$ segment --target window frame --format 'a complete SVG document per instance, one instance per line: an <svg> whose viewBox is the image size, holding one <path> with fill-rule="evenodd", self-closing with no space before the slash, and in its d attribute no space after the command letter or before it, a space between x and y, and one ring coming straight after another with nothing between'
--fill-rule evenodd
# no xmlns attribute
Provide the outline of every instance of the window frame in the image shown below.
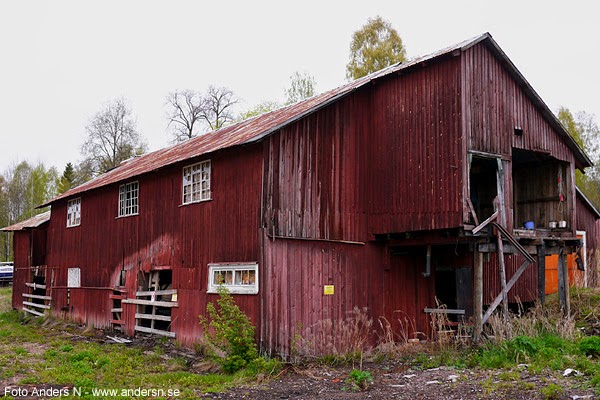
<svg viewBox="0 0 600 400"><path fill-rule="evenodd" d="M216 294L221 286L227 289L232 294L259 294L259 271L257 262L240 262L238 263L208 263L208 280L207 293ZM243 271L254 271L254 282L251 284L235 284L235 280L236 272L241 272ZM216 283L214 279L215 272L226 272L231 270L232 274L232 284Z"/></svg>
<svg viewBox="0 0 600 400"><path fill-rule="evenodd" d="M212 181L212 166L211 159L207 159L196 163L187 165L182 168L181 205L188 205L212 200L211 179ZM208 175L207 179L202 179L202 175L204 171L203 166L207 165ZM186 183L186 170L192 170L189 174L189 181ZM194 192L193 188L195 183L199 185L199 191ZM200 179L197 183L193 181L195 175L200 175ZM200 199L194 200L194 195L195 193L199 194ZM203 193L206 189L207 193L207 197L203 199ZM204 182L207 182L207 187L205 190L202 186ZM192 169L198 165L198 170L194 172ZM189 187L189 193L186 193L186 187ZM190 197L190 200L186 201L186 195Z"/></svg>
<svg viewBox="0 0 600 400"><path fill-rule="evenodd" d="M118 214L117 218L139 215L139 200L140 196L139 181L134 181L126 183L119 186L118 209ZM129 208L126 204L127 200L126 196L128 192L132 192L135 190L137 196L131 198L132 204L129 205ZM127 188L135 184L135 189L129 189ZM127 208L132 210L128 213L126 212ZM133 199L135 199L135 206L133 203ZM124 194L126 198L122 198ZM135 207L135 212L132 211Z"/></svg>
<svg viewBox="0 0 600 400"><path fill-rule="evenodd" d="M81 196L67 201L67 216L66 227L68 228L73 227L80 226L81 222ZM77 205L77 208L71 213L71 205Z"/></svg>
<svg viewBox="0 0 600 400"><path fill-rule="evenodd" d="M67 287L70 288L80 288L81 286L81 271L80 267L70 267L69 269L68 267L67 283Z"/></svg>

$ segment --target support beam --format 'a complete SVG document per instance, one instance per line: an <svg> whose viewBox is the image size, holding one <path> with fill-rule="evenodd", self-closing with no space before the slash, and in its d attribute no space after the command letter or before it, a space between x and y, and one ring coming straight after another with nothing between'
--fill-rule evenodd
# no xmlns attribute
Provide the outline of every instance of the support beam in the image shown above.
<svg viewBox="0 0 600 400"><path fill-rule="evenodd" d="M506 274L503 245L502 237L498 232L497 237L497 256L498 254L499 272L501 285L501 289L503 308L503 319L507 328L509 325L508 292L506 282Z"/></svg>
<svg viewBox="0 0 600 400"><path fill-rule="evenodd" d="M473 339L475 343L480 343L483 324L483 320L482 316L483 312L483 254L476 249L475 248L474 255L474 305L474 326Z"/></svg>
<svg viewBox="0 0 600 400"><path fill-rule="evenodd" d="M558 286L560 306L562 311L565 316L569 316L570 314L569 284L568 271L567 259L566 254L562 247L558 258Z"/></svg>
<svg viewBox="0 0 600 400"><path fill-rule="evenodd" d="M541 304L544 304L545 300L545 269L546 247L543 245L537 247L537 254L538 276L538 299Z"/></svg>
<svg viewBox="0 0 600 400"><path fill-rule="evenodd" d="M526 268L530 263L526 260L519 268L507 283L506 287L507 293L513 287L516 282L520 277ZM495 310L502 300L503 296L501 292L494 300L487 310L485 314L482 319L482 324L485 324L491 315Z"/></svg>

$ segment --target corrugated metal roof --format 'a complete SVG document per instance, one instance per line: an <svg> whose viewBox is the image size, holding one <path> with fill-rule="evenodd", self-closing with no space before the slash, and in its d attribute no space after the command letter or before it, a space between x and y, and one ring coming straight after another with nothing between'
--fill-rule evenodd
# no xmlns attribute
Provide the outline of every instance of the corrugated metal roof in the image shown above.
<svg viewBox="0 0 600 400"><path fill-rule="evenodd" d="M124 181L175 163L234 146L255 142L283 127L301 118L318 110L375 80L453 52L464 50L480 42L487 40L495 50L495 54L504 59L506 65L517 79L521 79L525 89L532 91L531 96L539 100L549 113L553 115L494 41L489 33L486 33L441 50L403 63L396 64L334 89L305 100L215 131L163 149L158 150L124 162L119 166L85 183L62 194L39 206L44 207L58 200L111 184ZM579 159L592 165L587 157L558 123L559 127L574 144L573 150L577 153Z"/></svg>
<svg viewBox="0 0 600 400"><path fill-rule="evenodd" d="M51 211L47 211L13 225L0 229L0 231L8 231L6 232L15 231L20 231L22 230L36 228L49 221L51 215Z"/></svg>
<svg viewBox="0 0 600 400"><path fill-rule="evenodd" d="M596 219L600 219L600 212L594 205L585 195L578 186L577 188L576 186L576 193L589 208L596 217Z"/></svg>

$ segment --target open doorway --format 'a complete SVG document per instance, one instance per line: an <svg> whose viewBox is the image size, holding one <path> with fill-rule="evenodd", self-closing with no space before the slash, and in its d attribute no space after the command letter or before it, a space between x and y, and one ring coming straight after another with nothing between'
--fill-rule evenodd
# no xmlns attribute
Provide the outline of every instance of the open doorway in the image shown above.
<svg viewBox="0 0 600 400"><path fill-rule="evenodd" d="M533 221L536 229L546 229L556 231L569 230L572 212L572 193L573 187L568 163L556 159L545 153L536 152L517 149L513 149L512 156L512 163L514 215L514 227L522 227L525 221Z"/></svg>
<svg viewBox="0 0 600 400"><path fill-rule="evenodd" d="M470 189L470 199L473 205L473 208L477 216L480 221L484 220L491 216L494 212L494 200L497 196L498 192L497 177L498 161L494 158L488 158L473 156L471 160L469 181Z"/></svg>

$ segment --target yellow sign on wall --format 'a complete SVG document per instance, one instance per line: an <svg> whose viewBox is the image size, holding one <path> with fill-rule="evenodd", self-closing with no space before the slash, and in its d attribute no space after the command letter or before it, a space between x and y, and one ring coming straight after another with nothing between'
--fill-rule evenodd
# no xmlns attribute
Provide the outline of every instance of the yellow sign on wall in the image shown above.
<svg viewBox="0 0 600 400"><path fill-rule="evenodd" d="M334 293L334 285L324 285L324 295L333 295Z"/></svg>

